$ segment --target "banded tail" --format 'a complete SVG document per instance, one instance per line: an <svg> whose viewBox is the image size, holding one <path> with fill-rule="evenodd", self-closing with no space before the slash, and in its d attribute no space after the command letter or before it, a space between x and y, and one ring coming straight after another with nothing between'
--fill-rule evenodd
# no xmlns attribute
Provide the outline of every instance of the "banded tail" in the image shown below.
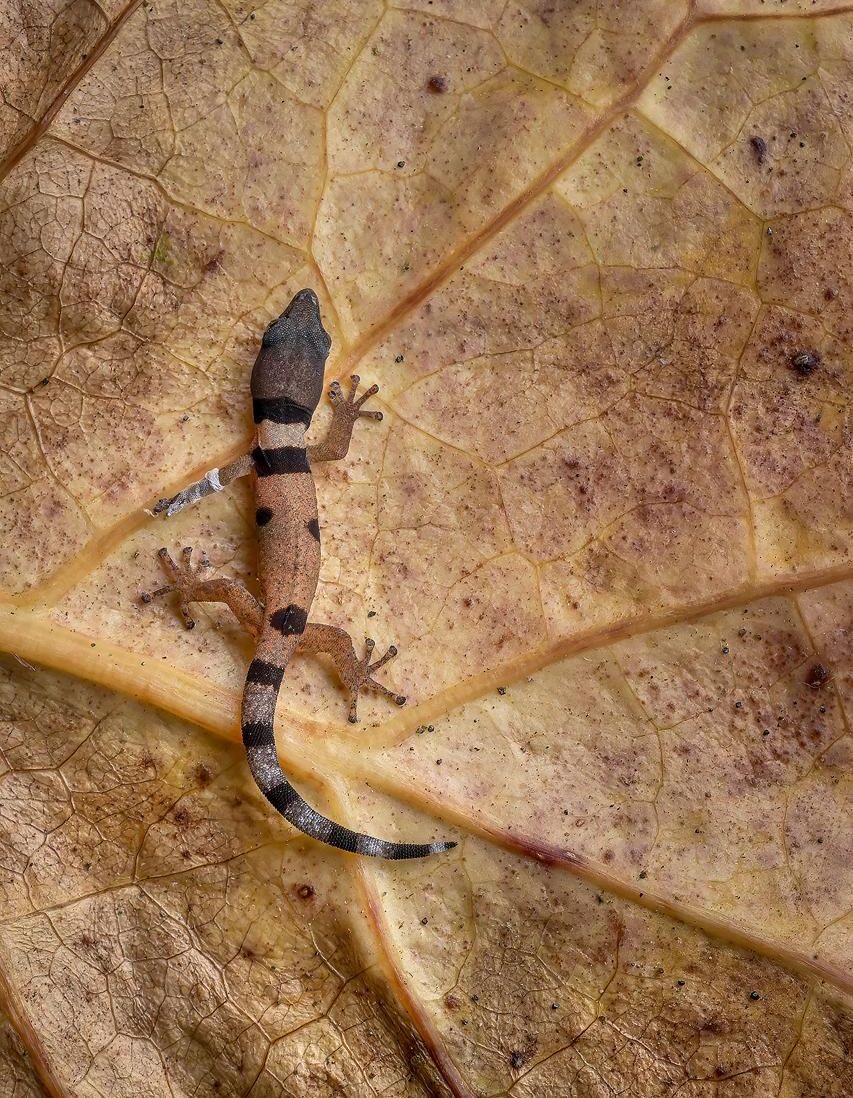
<svg viewBox="0 0 853 1098"><path fill-rule="evenodd" d="M277 811L300 831L319 841L346 851L368 856L399 860L424 857L454 848L457 844L451 841L422 844L398 843L355 832L325 817L308 804L285 777L278 760L274 736L274 718L279 690L284 674L284 668L256 657L249 667L243 698L242 715L242 735L250 769L260 790Z"/></svg>

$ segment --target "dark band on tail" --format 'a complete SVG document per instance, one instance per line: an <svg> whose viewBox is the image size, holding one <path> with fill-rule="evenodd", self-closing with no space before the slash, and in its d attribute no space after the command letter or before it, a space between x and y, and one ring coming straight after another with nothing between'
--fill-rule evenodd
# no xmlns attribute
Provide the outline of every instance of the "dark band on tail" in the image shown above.
<svg viewBox="0 0 853 1098"><path fill-rule="evenodd" d="M256 658L250 666L243 698L242 734L250 768L260 790L277 811L304 834L337 848L362 855L397 860L419 858L451 849L456 846L456 842L440 842L417 844L391 842L351 830L325 817L310 806L285 777L277 758L274 733L274 717L278 691L285 670L265 661Z"/></svg>
<svg viewBox="0 0 853 1098"><path fill-rule="evenodd" d="M274 664L255 658L250 664L247 675L247 682L272 687L275 691L279 690L284 674L284 669Z"/></svg>

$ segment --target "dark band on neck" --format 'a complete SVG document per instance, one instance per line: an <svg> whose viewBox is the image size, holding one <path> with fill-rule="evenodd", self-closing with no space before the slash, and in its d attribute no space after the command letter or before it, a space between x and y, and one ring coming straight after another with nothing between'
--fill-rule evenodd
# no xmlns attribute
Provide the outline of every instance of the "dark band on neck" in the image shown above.
<svg viewBox="0 0 853 1098"><path fill-rule="evenodd" d="M253 402L253 417L256 424L260 423L265 420L281 424L303 423L306 427L310 425L312 415L311 411L285 398L264 398L254 397Z"/></svg>
<svg viewBox="0 0 853 1098"><path fill-rule="evenodd" d="M252 452L256 472L259 477L295 473L310 473L310 465L305 447L286 446L277 448L267 449L256 447Z"/></svg>

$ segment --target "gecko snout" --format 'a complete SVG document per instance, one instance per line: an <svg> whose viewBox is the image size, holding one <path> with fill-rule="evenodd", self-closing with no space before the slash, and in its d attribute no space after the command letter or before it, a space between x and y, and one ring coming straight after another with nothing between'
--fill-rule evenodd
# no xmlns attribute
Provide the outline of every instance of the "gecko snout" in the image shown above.
<svg viewBox="0 0 853 1098"><path fill-rule="evenodd" d="M254 398L264 400L281 400L311 413L316 407L322 393L325 364L331 347L331 338L323 326L318 297L312 289L306 288L296 293L280 316L266 328L252 374L251 389Z"/></svg>

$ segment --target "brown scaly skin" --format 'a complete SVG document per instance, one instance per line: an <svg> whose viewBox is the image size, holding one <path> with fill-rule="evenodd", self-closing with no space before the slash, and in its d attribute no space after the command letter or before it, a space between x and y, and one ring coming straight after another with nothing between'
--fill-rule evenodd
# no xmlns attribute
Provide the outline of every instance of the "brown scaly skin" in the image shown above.
<svg viewBox="0 0 853 1098"><path fill-rule="evenodd" d="M282 773L275 748L274 718L279 688L294 650L329 653L349 693L349 721L357 722L357 700L361 689L372 689L403 705L405 701L371 676L397 654L393 646L372 664L374 642L368 639L366 658L357 658L349 635L339 628L307 622L317 585L320 565L320 533L311 461L338 460L347 454L354 424L358 418L381 419L381 412L362 409L365 401L379 390L375 384L356 400L359 377L353 377L350 394L345 398L337 381L330 388L334 416L327 437L318 445L306 446L305 433L322 392L324 369L331 341L322 324L317 296L307 288L297 293L280 317L267 327L250 381L258 443L252 451L156 505L154 512L168 517L241 476L252 474L255 485L259 570L264 605L235 580L211 577L208 558L201 553L198 568L192 569L192 548L183 548L180 562L175 562L164 547L158 553L169 584L141 597L143 602L172 591L178 594L180 611L188 628L195 626L188 607L191 601L220 601L227 604L247 630L257 637L256 652L248 671L242 706L242 732L250 768L262 793L285 818L307 835L346 851L392 859L418 858L452 848L455 842L420 844L395 843L355 832L322 816L302 798Z"/></svg>

